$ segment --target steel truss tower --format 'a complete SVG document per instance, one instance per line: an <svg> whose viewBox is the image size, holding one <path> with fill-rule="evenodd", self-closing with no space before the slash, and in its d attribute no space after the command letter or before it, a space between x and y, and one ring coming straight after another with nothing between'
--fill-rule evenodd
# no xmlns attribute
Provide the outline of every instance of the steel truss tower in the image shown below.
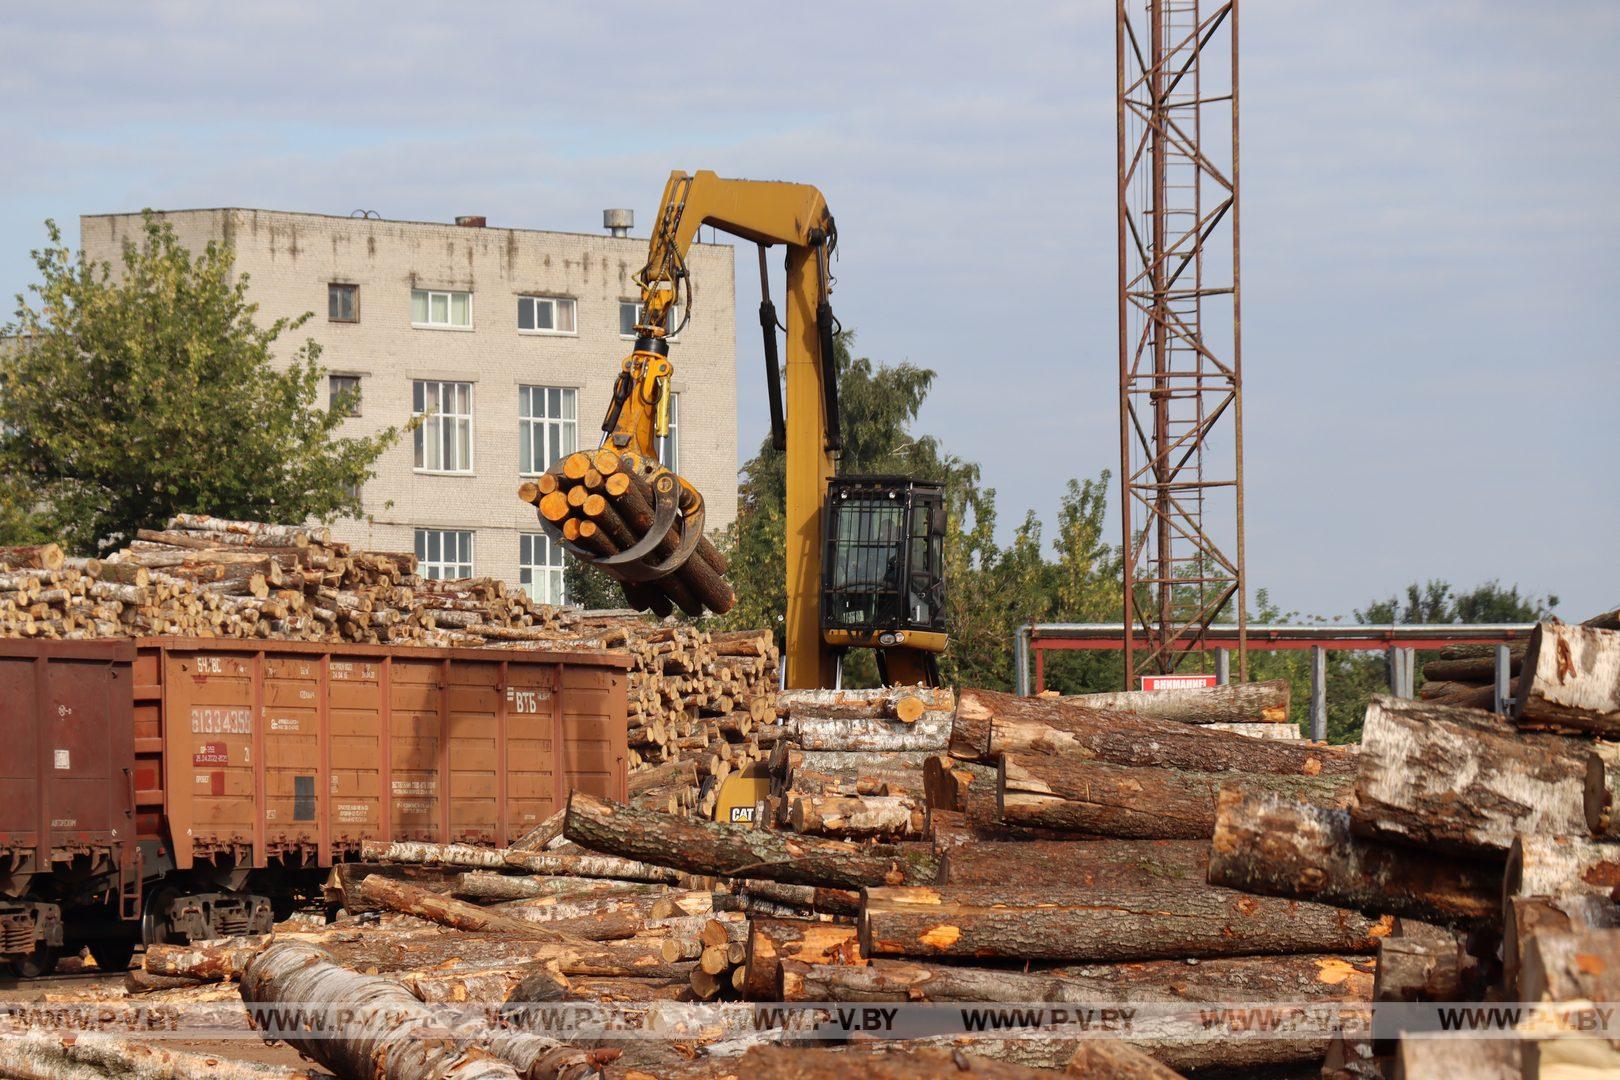
<svg viewBox="0 0 1620 1080"><path fill-rule="evenodd" d="M1244 552L1239 246L1237 2L1206 0L1116 0L1120 414L1126 682L1133 687L1138 673L1175 671L1191 652L1201 652L1208 626L1218 618L1238 623L1238 679L1247 676Z"/></svg>

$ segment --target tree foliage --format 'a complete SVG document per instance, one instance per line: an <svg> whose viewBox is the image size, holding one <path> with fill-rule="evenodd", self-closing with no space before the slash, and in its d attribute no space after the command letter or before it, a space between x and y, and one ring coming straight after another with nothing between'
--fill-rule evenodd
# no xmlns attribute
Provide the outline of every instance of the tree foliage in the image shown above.
<svg viewBox="0 0 1620 1080"><path fill-rule="evenodd" d="M1108 477L1070 482L1060 515L1053 553L1045 551L1039 521L1030 513L1005 548L996 542L995 489L983 487L978 466L948 453L937 438L912 429L936 373L912 364L878 365L851 352L852 334L845 333L835 341L845 446L839 465L841 475L900 474L944 484L947 508L945 551L947 612L952 644L941 666L947 681L991 687L1012 686L1012 639L1018 625L1029 619L1093 619L1118 618L1118 551L1102 541ZM739 603L725 619L727 626L771 626L781 637L785 608L785 457L767 438L742 470L738 516L725 538ZM1056 686L1078 688L1107 669L1111 657L1058 664L1051 673ZM856 652L846 664L846 678L857 684L876 677L869 655Z"/></svg>
<svg viewBox="0 0 1620 1080"><path fill-rule="evenodd" d="M16 320L5 331L15 340L0 358L0 531L7 543L50 536L86 553L131 539L138 528L159 526L175 512L192 512L289 523L360 513L358 488L399 432L393 428L365 438L338 438L346 408L316 408L324 380L317 343L305 341L279 369L270 362L278 337L301 326L309 315L257 327L244 276L233 279L231 248L211 242L195 256L182 246L169 226L147 213L139 242L125 241L119 274L108 264L68 252L53 221L46 223L50 244L32 254L42 280L17 298Z"/></svg>

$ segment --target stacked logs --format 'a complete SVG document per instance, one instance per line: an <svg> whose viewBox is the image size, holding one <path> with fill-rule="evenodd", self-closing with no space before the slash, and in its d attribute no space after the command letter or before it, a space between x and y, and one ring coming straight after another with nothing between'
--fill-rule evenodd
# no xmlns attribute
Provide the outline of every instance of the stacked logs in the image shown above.
<svg viewBox="0 0 1620 1080"><path fill-rule="evenodd" d="M742 987L745 998L791 1002L1069 1002L1099 1004L1300 1001L1363 1007L1373 993L1373 954L1394 926L1394 918L1348 913L1328 905L1261 899L1204 882L1220 784L1233 776L1257 779L1262 789L1336 808L1347 804L1355 773L1353 755L1331 748L1254 740L1204 724L965 690L945 732L950 757L904 741L925 717L950 707L936 692L904 688L870 693L789 692L779 696L785 736L773 755L780 795L804 800L820 789L874 813L890 791L921 792L925 827L818 835L776 803L772 829L677 821L575 793L564 828L566 837L592 850L732 880L728 905L751 913ZM1252 1069L1321 1059L1327 1040L1144 1039L1159 1067ZM1091 805L1036 825L1001 817L1002 804L1033 776L1055 787L1068 773L1091 778L1084 798L1073 784L1043 798ZM1089 1039L958 1039L963 1050L1037 1067L1063 1067ZM1133 796L1131 782L1159 781L1147 800Z"/></svg>
<svg viewBox="0 0 1620 1080"><path fill-rule="evenodd" d="M286 526L185 514L173 517L164 530L140 530L131 544L100 559L66 559L56 545L0 550L0 636L49 639L163 635L438 646L529 646L566 643L580 632L577 614L535 603L525 593L489 579L442 581L419 577L412 554L354 551L320 527Z"/></svg>
<svg viewBox="0 0 1620 1080"><path fill-rule="evenodd" d="M637 454L605 448L571 454L544 475L520 485L519 498L536 506L541 519L553 526L566 542L601 559L626 551L646 537L654 525L655 485L671 486L682 512L691 508L698 497L658 464ZM734 592L724 577L728 563L708 539L700 536L689 558L671 574L654 581L622 583L629 606L665 617L676 608L695 618L707 609L721 615L735 604ZM647 559L657 563L674 554L683 541L679 516Z"/></svg>
<svg viewBox="0 0 1620 1080"><path fill-rule="evenodd" d="M637 805L673 813L713 814L720 785L731 775L766 757L778 734L774 705L779 655L769 630L716 633L683 625L657 626L643 622L626 628L621 646L632 656L628 709L631 792Z"/></svg>
<svg viewBox="0 0 1620 1080"><path fill-rule="evenodd" d="M1352 799L1343 808L1306 805L1296 798L1233 785L1221 791L1208 880L1256 894L1325 903L1366 915L1397 916L1401 931L1380 945L1374 997L1390 1002L1496 1000L1551 1003L1608 1002L1620 988L1610 974L1620 962L1620 831L1612 828L1614 795L1620 788L1620 742L1620 698L1620 633L1594 620L1578 627L1543 622L1519 651L1513 718L1453 705L1376 697L1366 713ZM1603 1039L1571 1037L1570 1027L1526 1022L1514 1038L1482 1039L1437 1051L1429 1039L1367 1043L1356 1049L1357 1068L1416 1078L1462 1075L1551 1076L1571 1060L1597 1070L1620 1068L1620 1051Z"/></svg>
<svg viewBox="0 0 1620 1080"><path fill-rule="evenodd" d="M766 811L778 829L845 839L918 840L926 835L926 807L923 788L923 759L946 748L953 714L953 698L949 691L919 687L901 687L884 691L797 690L779 693L775 707L784 727L770 757L771 789Z"/></svg>

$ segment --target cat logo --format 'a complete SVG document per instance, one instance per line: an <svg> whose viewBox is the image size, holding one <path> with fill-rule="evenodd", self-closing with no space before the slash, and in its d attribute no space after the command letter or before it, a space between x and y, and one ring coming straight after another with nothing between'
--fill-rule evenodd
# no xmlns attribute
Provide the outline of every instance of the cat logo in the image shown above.
<svg viewBox="0 0 1620 1080"><path fill-rule="evenodd" d="M750 805L746 806L734 806L730 808L729 817L730 823L752 824L755 819L755 806Z"/></svg>

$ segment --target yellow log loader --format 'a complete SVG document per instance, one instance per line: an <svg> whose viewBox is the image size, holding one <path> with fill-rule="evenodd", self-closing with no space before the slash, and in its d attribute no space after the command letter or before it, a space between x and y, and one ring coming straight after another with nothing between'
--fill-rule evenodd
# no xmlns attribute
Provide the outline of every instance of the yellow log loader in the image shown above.
<svg viewBox="0 0 1620 1080"><path fill-rule="evenodd" d="M724 558L703 535L705 516L701 492L661 464L669 431L670 341L680 330L671 315L692 316L692 290L686 257L700 226L707 225L758 245L762 298L760 306L772 439L786 457L786 565L785 684L789 689L837 686L840 657L851 648L873 648L885 683L938 684L937 658L946 646L943 569L944 497L941 485L894 476L839 477L836 468L842 446L829 263L837 244L837 227L821 193L810 185L720 178L711 171L670 175L651 236L646 264L635 276L643 298L637 338L617 377L598 450L569 455L519 494L538 505L541 527L564 550L618 579L631 606L667 615L676 605L689 614L726 611L734 603ZM768 286L767 249L778 244L786 250L785 319L780 323ZM778 329L785 335L785 381L777 346Z"/></svg>

